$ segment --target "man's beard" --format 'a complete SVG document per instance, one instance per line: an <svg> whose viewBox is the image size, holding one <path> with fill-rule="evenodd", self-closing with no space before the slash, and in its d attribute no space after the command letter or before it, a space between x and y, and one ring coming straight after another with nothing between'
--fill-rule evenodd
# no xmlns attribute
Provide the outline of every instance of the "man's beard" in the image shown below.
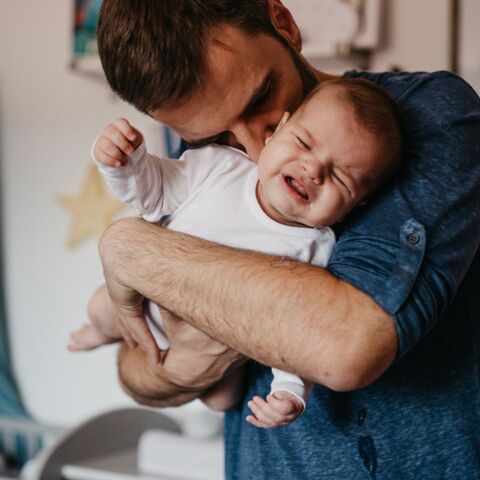
<svg viewBox="0 0 480 480"><path fill-rule="evenodd" d="M303 92L303 98L307 97L310 92L319 84L319 79L312 68L308 64L304 59L282 36L275 31L274 36L284 47L294 63L294 65L299 76L302 84Z"/></svg>
<svg viewBox="0 0 480 480"><path fill-rule="evenodd" d="M289 44L287 49L289 54L294 62L296 68L301 80L303 89L303 94L304 98L319 84L319 80L312 68L307 64L303 57L298 54Z"/></svg>

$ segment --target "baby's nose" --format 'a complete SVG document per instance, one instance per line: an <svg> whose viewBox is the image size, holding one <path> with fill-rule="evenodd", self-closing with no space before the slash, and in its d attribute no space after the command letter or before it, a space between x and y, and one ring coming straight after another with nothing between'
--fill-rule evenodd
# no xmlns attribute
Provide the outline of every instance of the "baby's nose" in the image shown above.
<svg viewBox="0 0 480 480"><path fill-rule="evenodd" d="M321 162L315 159L307 159L302 162L302 167L306 175L317 185L322 184L324 179L324 167Z"/></svg>

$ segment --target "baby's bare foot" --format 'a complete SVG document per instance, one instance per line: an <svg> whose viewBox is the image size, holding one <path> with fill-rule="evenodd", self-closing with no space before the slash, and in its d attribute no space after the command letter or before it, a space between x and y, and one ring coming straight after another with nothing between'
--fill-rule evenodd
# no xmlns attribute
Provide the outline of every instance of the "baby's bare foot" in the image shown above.
<svg viewBox="0 0 480 480"><path fill-rule="evenodd" d="M107 344L113 343L117 340L110 337L104 334L91 324L85 324L78 330L71 333L70 338L70 342L68 345L68 350L73 352L80 351L86 351L94 349Z"/></svg>

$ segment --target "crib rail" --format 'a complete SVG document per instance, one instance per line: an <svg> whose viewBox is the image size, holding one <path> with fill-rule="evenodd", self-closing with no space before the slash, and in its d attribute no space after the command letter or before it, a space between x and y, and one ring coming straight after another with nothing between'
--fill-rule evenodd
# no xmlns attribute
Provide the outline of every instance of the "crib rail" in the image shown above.
<svg viewBox="0 0 480 480"><path fill-rule="evenodd" d="M0 415L0 480L3 478L15 478L23 465L30 459L35 457L39 451L52 444L65 430L63 428L42 424L29 419L7 417Z"/></svg>

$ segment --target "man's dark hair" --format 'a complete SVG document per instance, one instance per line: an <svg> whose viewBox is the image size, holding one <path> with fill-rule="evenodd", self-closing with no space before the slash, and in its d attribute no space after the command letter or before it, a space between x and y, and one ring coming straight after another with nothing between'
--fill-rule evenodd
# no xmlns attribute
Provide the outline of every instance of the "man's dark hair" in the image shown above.
<svg viewBox="0 0 480 480"><path fill-rule="evenodd" d="M190 95L203 87L208 35L214 27L224 24L235 26L250 34L264 33L276 37L280 37L271 23L266 0L104 0L101 8L97 36L99 52L105 74L111 87L119 96L142 112L147 113L188 99Z"/></svg>

